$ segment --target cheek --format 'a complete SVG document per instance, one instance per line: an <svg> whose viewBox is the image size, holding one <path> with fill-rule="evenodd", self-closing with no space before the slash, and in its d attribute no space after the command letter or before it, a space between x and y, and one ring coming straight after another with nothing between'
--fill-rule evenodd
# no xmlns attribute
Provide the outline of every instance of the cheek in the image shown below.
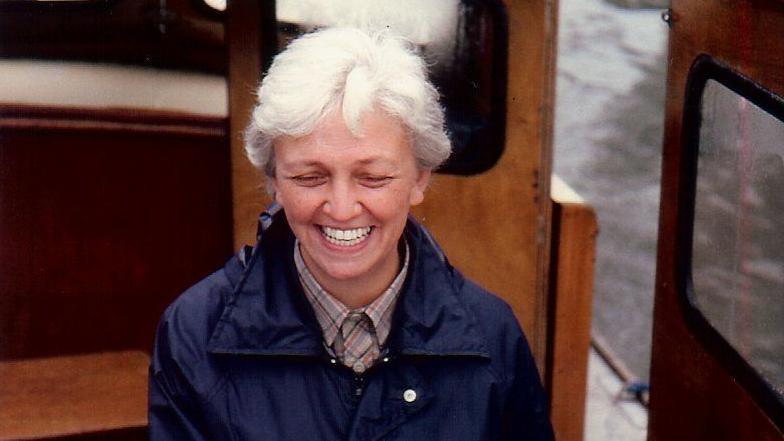
<svg viewBox="0 0 784 441"><path fill-rule="evenodd" d="M286 214L290 221L294 221L303 222L307 221L313 217L319 208L318 195L310 194L306 191L283 187L279 187L276 197L277 202L283 207Z"/></svg>
<svg viewBox="0 0 784 441"><path fill-rule="evenodd" d="M387 221L400 221L404 222L407 217L410 208L409 199L409 193L404 189L390 189L389 192L383 195L372 195L367 199L371 204L368 208L377 219Z"/></svg>

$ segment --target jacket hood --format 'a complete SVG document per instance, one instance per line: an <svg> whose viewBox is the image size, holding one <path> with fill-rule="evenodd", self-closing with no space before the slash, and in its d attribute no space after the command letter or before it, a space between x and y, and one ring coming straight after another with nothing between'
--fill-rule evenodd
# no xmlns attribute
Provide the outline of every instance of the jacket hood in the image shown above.
<svg viewBox="0 0 784 441"><path fill-rule="evenodd" d="M224 270L234 290L210 338L208 350L214 353L296 356L325 356L321 331L310 305L306 300L297 276L293 258L294 236L287 223L283 211L279 210L274 216L261 217L266 225L260 229L259 241L252 253L245 253L247 258L233 257L226 265ZM486 343L475 316L461 299L460 293L465 280L448 262L443 253L427 231L410 217L404 231L411 251L409 272L394 314L388 347L391 354L430 356L470 356L489 357Z"/></svg>

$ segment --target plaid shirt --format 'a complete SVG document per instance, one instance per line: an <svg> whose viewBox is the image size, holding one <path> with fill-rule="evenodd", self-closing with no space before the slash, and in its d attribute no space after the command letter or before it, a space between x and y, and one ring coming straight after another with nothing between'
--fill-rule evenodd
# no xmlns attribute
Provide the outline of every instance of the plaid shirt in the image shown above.
<svg viewBox="0 0 784 441"><path fill-rule="evenodd" d="M392 315L408 270L409 258L408 244L406 244L403 267L387 289L371 303L363 307L352 310L348 308L322 288L308 269L302 257L299 247L299 241L295 241L294 259L305 295L312 306L323 333L324 342L327 348L344 364L352 368L359 373L370 367L378 357L386 341L391 329ZM354 359L345 359L344 354L351 352L351 347L342 347L342 335L339 335L341 326L348 316L357 313L364 313L369 317L372 325L363 331L374 343L370 353L370 363L366 366L362 364L356 365Z"/></svg>

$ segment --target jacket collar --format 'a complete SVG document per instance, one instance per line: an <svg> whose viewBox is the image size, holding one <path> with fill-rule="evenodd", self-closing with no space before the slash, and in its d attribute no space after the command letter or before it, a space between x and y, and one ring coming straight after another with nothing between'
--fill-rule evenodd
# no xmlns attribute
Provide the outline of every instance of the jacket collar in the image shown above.
<svg viewBox="0 0 784 441"><path fill-rule="evenodd" d="M224 269L234 289L208 343L208 351L215 353L304 356L320 356L324 354L321 332L311 308L304 296L296 275L293 259L294 237L281 210L263 232L252 257L247 260L247 266L238 258L231 259ZM405 230L411 253L409 273L396 309L388 342L391 353L424 356L473 356L488 357L487 347L474 315L462 301L459 294L464 280L460 274L450 266L443 254L425 229L410 218Z"/></svg>

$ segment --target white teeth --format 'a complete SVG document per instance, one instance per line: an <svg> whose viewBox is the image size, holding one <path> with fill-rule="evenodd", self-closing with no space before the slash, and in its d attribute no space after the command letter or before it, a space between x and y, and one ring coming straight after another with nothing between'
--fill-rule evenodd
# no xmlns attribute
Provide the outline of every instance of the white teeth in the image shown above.
<svg viewBox="0 0 784 441"><path fill-rule="evenodd" d="M323 226L321 228L322 233L329 242L341 246L350 246L358 244L367 238L372 228L373 227L364 227L344 230Z"/></svg>

